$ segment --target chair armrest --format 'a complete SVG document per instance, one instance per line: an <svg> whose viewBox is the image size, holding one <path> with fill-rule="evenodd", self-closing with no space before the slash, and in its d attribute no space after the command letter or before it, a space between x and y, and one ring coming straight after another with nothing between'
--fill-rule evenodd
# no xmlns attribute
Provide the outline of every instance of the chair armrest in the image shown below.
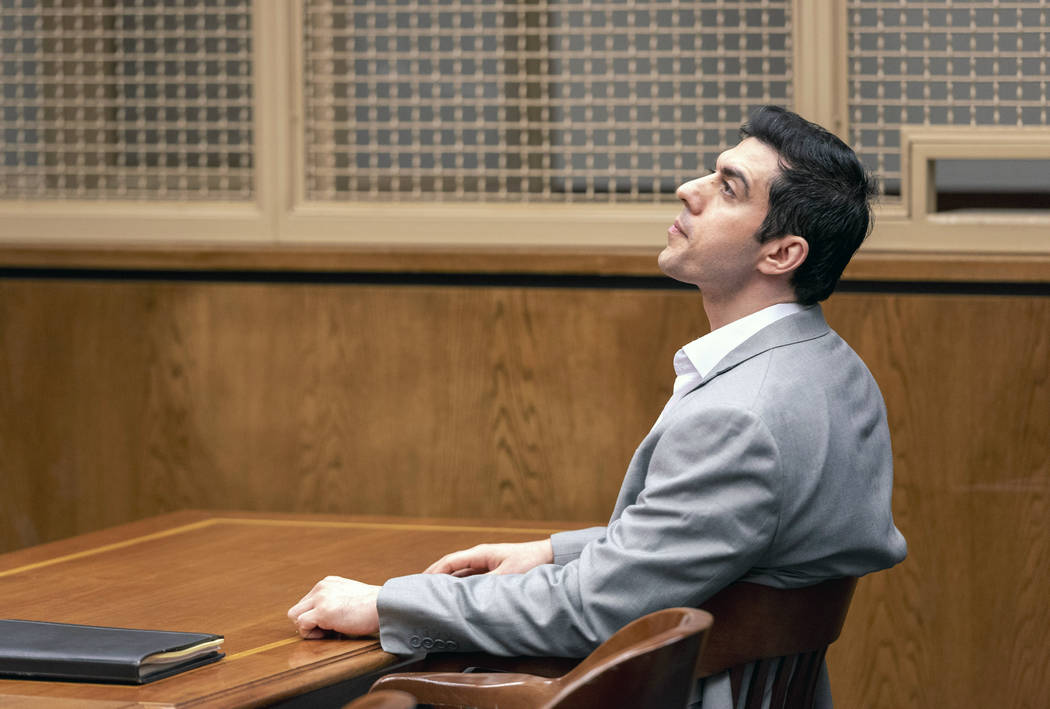
<svg viewBox="0 0 1050 709"><path fill-rule="evenodd" d="M438 673L415 672L390 674L379 679L369 691L398 690L410 693L421 703L449 706L467 706L482 709L499 707L499 709L535 709L551 698L557 689L553 680L526 674L512 673Z"/></svg>

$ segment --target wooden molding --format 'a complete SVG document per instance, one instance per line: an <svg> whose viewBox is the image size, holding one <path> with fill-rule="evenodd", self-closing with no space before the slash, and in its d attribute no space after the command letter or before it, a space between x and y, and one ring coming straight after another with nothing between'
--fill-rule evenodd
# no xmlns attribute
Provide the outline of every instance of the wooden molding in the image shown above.
<svg viewBox="0 0 1050 709"><path fill-rule="evenodd" d="M0 269L84 269L144 271L170 270L224 273L230 271L245 272L326 273L453 274L662 277L656 262L658 247L619 247L541 246L530 247L365 245L243 245L79 244L74 242L61 244L28 243L0 245ZM975 252L919 253L912 251L888 251L864 248L853 258L842 279L869 281L991 282L1050 283L1050 253L986 254Z"/></svg>

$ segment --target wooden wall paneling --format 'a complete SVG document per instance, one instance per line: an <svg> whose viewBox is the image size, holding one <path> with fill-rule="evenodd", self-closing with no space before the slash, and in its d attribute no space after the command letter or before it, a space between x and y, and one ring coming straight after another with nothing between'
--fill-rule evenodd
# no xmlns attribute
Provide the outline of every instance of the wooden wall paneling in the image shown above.
<svg viewBox="0 0 1050 709"><path fill-rule="evenodd" d="M393 513L433 514L474 513L486 508L505 516L594 520L606 516L616 493L617 478L670 384L655 375L649 388L618 386L623 369L666 348L663 337L649 336L647 345L622 346L638 329L638 307L633 296L560 289L407 288L369 291L364 312L346 321L355 336L370 342L375 351L363 359L375 368L370 372L338 362L323 365L320 376L337 378L326 394L351 400L348 406L368 406L363 424L368 430L353 439L370 449L364 460L373 472L368 481L382 490L367 507L344 511L365 511L382 507ZM321 467L312 493L299 500L299 508L334 509L323 493L337 483L330 468ZM673 308L637 334L662 327L680 311ZM607 360L583 363L596 350L611 353ZM321 308L338 314L348 312L341 301ZM695 306L676 317L696 321ZM646 406L635 404L641 390Z"/></svg>
<svg viewBox="0 0 1050 709"><path fill-rule="evenodd" d="M140 466L136 427L145 407L145 369L139 364L149 358L145 342L135 327L145 319L149 302L123 298L121 293L102 285L49 283L41 289L19 281L0 281L0 326L2 330L3 402L0 436L4 493L0 498L2 517L1 545L6 549L44 541L121 521L134 512L125 503L136 487Z"/></svg>
<svg viewBox="0 0 1050 709"><path fill-rule="evenodd" d="M651 336L647 346L621 344L638 329L638 306L631 297L571 290L348 286L266 286L248 296L213 295L232 309L210 331L223 342L219 368L240 361L237 371L211 373L213 379L242 382L228 401L201 391L196 400L204 403L202 434L229 457L219 468L231 472L247 460L260 468L257 475L234 474L239 482L253 486L233 496L251 508L448 515L492 511L504 516L601 520L609 511L620 473L671 384L656 371L643 408L623 398L638 398L635 387L618 386L623 369L636 369L633 360L667 348L663 336ZM222 443L234 421L253 412L260 420L253 430L286 447L272 452L279 462ZM266 345L243 351L252 321L274 317L283 323ZM612 355L583 369L576 363L597 348ZM697 321L695 299L678 318ZM229 410L237 400L250 401L243 413ZM666 327L666 318L654 318L647 329Z"/></svg>
<svg viewBox="0 0 1050 709"><path fill-rule="evenodd" d="M906 462L910 447L900 440L901 432L917 431L922 422L921 412L912 412L904 406L909 400L901 395L911 386L921 387L922 377L915 377L905 358L910 346L909 337L916 324L903 321L895 311L893 298L868 295L837 294L824 306L827 320L850 344L868 365L880 386L887 404L895 461L894 510L895 522L908 540L909 556L902 565L864 578L858 586L842 637L830 650L828 661L835 700L846 707L859 699L865 707L916 706L917 697L909 697L905 703L898 704L901 692L913 692L918 685L914 655L920 650L909 645L916 636L900 632L901 627L914 628L922 623L916 601L921 583L914 560L916 548L927 537L916 530L925 520L912 518L909 492L901 487L909 468Z"/></svg>
<svg viewBox="0 0 1050 709"><path fill-rule="evenodd" d="M606 517L631 453L658 413L674 379L669 360L677 347L706 330L698 298L692 291L507 286L38 280L0 280L0 475L0 548L10 549L181 507L468 516L485 515L590 521ZM868 363L885 393L896 454L895 516L910 545L904 564L862 580L842 638L828 656L837 700L842 706L901 707L1050 705L1050 662L1042 646L1050 624L1045 598L1050 572L1047 504L1050 415L1050 298L1038 296L841 293L826 305L827 318Z"/></svg>
<svg viewBox="0 0 1050 709"><path fill-rule="evenodd" d="M868 362L886 397L895 450L895 518L910 543L908 560L892 570L869 577L861 582L843 637L828 655L833 677L846 677L836 698L846 706L899 707L944 706L987 706L1036 707L1050 705L1050 658L1045 651L1045 636L1050 630L1050 612L1045 600L1050 581L1050 524L1046 501L1050 486L1050 387L1047 363L1050 359L1050 299L1035 297L939 295L856 295L836 295L827 307L828 318Z"/></svg>
<svg viewBox="0 0 1050 709"><path fill-rule="evenodd" d="M544 519L601 520L609 513L628 460L670 392L673 349L706 329L697 296L689 291L114 281L4 280L4 372L20 381L8 416L1 435L13 484L4 504L31 512L8 516L3 541L8 549L179 507L446 515L483 513Z"/></svg>

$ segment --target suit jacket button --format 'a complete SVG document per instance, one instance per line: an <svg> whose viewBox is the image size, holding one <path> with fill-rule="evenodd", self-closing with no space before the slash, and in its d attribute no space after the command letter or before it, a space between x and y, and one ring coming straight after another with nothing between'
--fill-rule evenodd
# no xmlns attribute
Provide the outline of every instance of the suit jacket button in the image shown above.
<svg viewBox="0 0 1050 709"><path fill-rule="evenodd" d="M454 651L458 648L458 644L453 640L449 640L445 642L445 649L449 651Z"/></svg>
<svg viewBox="0 0 1050 709"><path fill-rule="evenodd" d="M433 645L434 649L441 650L445 649L446 645L445 641L441 639L436 639Z"/></svg>
<svg viewBox="0 0 1050 709"><path fill-rule="evenodd" d="M433 647L434 643L433 639L429 638L424 638L422 642L422 647L429 650Z"/></svg>
<svg viewBox="0 0 1050 709"><path fill-rule="evenodd" d="M421 640L419 636L414 635L409 639L409 643L411 647L415 648L419 648L421 645Z"/></svg>

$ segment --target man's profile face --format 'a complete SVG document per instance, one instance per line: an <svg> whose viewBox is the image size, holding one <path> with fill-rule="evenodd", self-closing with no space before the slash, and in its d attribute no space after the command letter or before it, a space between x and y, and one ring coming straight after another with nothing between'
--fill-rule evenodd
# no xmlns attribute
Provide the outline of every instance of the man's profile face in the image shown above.
<svg viewBox="0 0 1050 709"><path fill-rule="evenodd" d="M685 183L678 188L675 195L683 202L683 208L674 223L668 230L667 245L657 260L662 271L672 278L698 286L705 297L728 297L736 293L757 274L761 246L755 236L768 211L769 186L779 170L777 151L755 138L748 138L719 156L714 173Z"/></svg>

